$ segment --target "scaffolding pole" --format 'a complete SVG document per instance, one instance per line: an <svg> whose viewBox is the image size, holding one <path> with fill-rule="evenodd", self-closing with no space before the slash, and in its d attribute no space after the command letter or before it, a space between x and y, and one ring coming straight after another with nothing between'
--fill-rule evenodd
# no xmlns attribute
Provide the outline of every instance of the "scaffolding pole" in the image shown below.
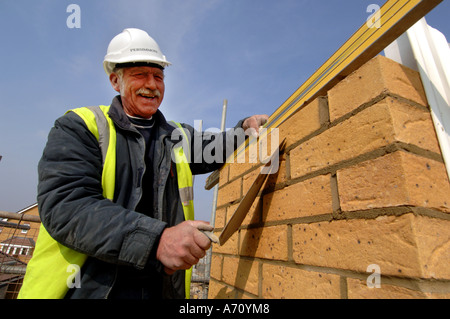
<svg viewBox="0 0 450 319"><path fill-rule="evenodd" d="M214 187L213 194L213 200L212 209L211 220L210 222L213 227L215 224L215 218L217 202L218 192L218 185L217 183ZM221 131L223 132L225 129L226 116L227 108L227 99L225 99L223 103L222 115L221 122Z"/></svg>
<svg viewBox="0 0 450 319"><path fill-rule="evenodd" d="M218 189L219 185L217 184L216 184L213 190L213 199L211 216L210 223L214 228L215 225L215 220L217 201L218 193ZM224 99L223 104L222 113L221 124L221 128L220 128L222 132L225 131L226 114L227 110L227 106L228 102L227 99ZM207 256L208 259L205 268L206 274L206 278L208 278L208 283L210 278L210 273L212 254L212 245L209 250L210 250ZM209 289L209 285L208 285L206 293L206 297L207 299Z"/></svg>

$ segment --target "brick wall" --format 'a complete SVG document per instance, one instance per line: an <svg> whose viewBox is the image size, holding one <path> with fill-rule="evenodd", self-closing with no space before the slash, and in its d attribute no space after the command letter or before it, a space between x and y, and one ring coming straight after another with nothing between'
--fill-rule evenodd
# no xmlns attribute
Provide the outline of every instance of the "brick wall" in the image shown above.
<svg viewBox="0 0 450 319"><path fill-rule="evenodd" d="M323 97L318 98L293 115L279 127L280 139L286 138L287 146L282 156L278 173L269 177L239 230L223 246L213 245L209 298L450 298L450 186L443 162L420 77L418 73L379 55L340 82ZM215 225L218 235L259 172L258 163L232 163L221 170Z"/></svg>

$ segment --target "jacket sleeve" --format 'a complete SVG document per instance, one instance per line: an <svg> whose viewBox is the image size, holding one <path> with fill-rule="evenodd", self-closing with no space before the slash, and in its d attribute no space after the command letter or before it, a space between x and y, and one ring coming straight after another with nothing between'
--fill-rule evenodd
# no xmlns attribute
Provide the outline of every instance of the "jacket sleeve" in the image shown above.
<svg viewBox="0 0 450 319"><path fill-rule="evenodd" d="M125 208L103 197L101 180L102 166L101 152L96 139L88 129L83 121L74 113L70 112L56 121L49 134L48 141L38 166L38 201L40 217L44 226L50 235L58 242L74 250L110 263L130 265L142 270L149 260L149 256L155 252L160 235L166 226L165 223Z"/></svg>
<svg viewBox="0 0 450 319"><path fill-rule="evenodd" d="M193 174L205 174L219 169L241 144L245 142L246 136L242 126L244 119L237 123L235 127L224 132L210 132L206 131L202 132L198 132L189 125L183 124L184 127L187 128L192 138L191 141L191 162L190 166Z"/></svg>

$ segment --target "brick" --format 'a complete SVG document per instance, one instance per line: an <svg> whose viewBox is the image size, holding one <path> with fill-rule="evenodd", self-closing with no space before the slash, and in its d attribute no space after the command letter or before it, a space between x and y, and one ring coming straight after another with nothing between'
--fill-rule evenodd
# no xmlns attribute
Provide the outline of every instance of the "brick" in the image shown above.
<svg viewBox="0 0 450 319"><path fill-rule="evenodd" d="M412 219L412 225L419 251L419 260L422 266L425 277L450 279L450 221L429 218L421 216Z"/></svg>
<svg viewBox="0 0 450 319"><path fill-rule="evenodd" d="M435 286L440 286L441 288L434 288L435 291L431 292L425 291L421 291L421 285L414 282L410 284L411 289L404 287L386 283L385 282L384 278L381 278L380 288L369 288L365 280L361 280L352 278L347 278L348 294L348 298L351 299L425 299L450 299L449 284L445 285L446 287L442 288L444 285L441 283ZM391 283L391 280L387 281ZM433 287L433 284L429 285Z"/></svg>
<svg viewBox="0 0 450 319"><path fill-rule="evenodd" d="M278 171L273 173L269 175L264 183L261 187L261 191L271 188L273 188L277 185L283 183L287 181L286 162L286 157L282 154L279 159L279 164ZM246 194L261 171L261 168L258 168L246 174L243 178L243 194Z"/></svg>
<svg viewBox="0 0 450 319"><path fill-rule="evenodd" d="M262 200L260 196L258 196L253 203L243 221L242 222L242 226L246 226L252 224L259 223L261 220L261 214Z"/></svg>
<svg viewBox="0 0 450 319"><path fill-rule="evenodd" d="M279 133L280 139L286 138L286 146L287 148L298 141L317 130L328 120L328 106L325 98L319 97L300 109L299 111L294 114L279 126L280 131Z"/></svg>
<svg viewBox="0 0 450 319"><path fill-rule="evenodd" d="M256 297L245 292L241 291L237 291L236 295L236 299L256 299L259 297Z"/></svg>
<svg viewBox="0 0 450 319"><path fill-rule="evenodd" d="M239 201L238 203L228 206L226 211L225 224L229 222L231 218L238 207L239 205Z"/></svg>
<svg viewBox="0 0 450 319"><path fill-rule="evenodd" d="M268 299L325 299L329 298L334 299L340 298L340 280L339 276L331 274L312 272L291 267L279 265L275 265L264 263L263 268L262 297Z"/></svg>
<svg viewBox="0 0 450 319"><path fill-rule="evenodd" d="M391 98L387 98L357 114L301 144L290 152L290 162L291 178L296 178L307 174L372 151L395 142L403 142L416 145L422 148L438 152L437 140L431 128L431 119L428 111L416 108L403 102Z"/></svg>
<svg viewBox="0 0 450 319"><path fill-rule="evenodd" d="M217 201L217 205L218 207L225 204L232 202L241 198L242 194L241 193L242 182L242 178L239 178L225 185L219 189Z"/></svg>
<svg viewBox="0 0 450 319"><path fill-rule="evenodd" d="M266 161L279 145L280 140L279 129L277 128L272 128L260 132L260 137L256 140L252 138L245 149L239 149L236 158L233 158L232 163L229 164L229 178L240 176L245 173L255 168L255 167L266 163Z"/></svg>
<svg viewBox="0 0 450 319"><path fill-rule="evenodd" d="M221 280L222 276L222 271L223 257L218 255L212 255L211 257L210 272L210 276L218 280Z"/></svg>
<svg viewBox="0 0 450 319"><path fill-rule="evenodd" d="M427 297L426 293L420 291L416 291L402 287L390 285L384 283L382 278L379 289L375 287L371 288L368 287L366 282L358 279L348 278L347 280L348 298L351 299L422 299Z"/></svg>
<svg viewBox="0 0 450 319"><path fill-rule="evenodd" d="M292 225L293 251L293 258L295 263L350 270L360 272L366 272L368 266L374 264L380 267L381 275L389 276L450 279L450 272L448 268L450 236L450 221L441 220L408 214L400 216L381 216L376 219L366 220L355 219L309 224Z"/></svg>
<svg viewBox="0 0 450 319"><path fill-rule="evenodd" d="M260 169L258 168L254 170L243 176L243 194L245 195L248 191L255 180L259 174L260 173ZM266 181L261 187L261 190L263 190L265 186Z"/></svg>
<svg viewBox="0 0 450 319"><path fill-rule="evenodd" d="M287 225L283 225L279 226L274 226L258 228L241 229L239 251L240 255L256 257L268 259L284 260L288 260L287 230Z"/></svg>
<svg viewBox="0 0 450 319"><path fill-rule="evenodd" d="M249 163L246 159L246 162L240 163L235 163L229 164L229 173L230 179L235 177L240 176L249 170L256 166L256 163Z"/></svg>
<svg viewBox="0 0 450 319"><path fill-rule="evenodd" d="M279 164L278 171L274 172L274 173L269 175L265 184L263 190L274 188L278 185L283 183L287 181L288 177L287 177L286 156L285 154L281 154L279 160Z"/></svg>
<svg viewBox="0 0 450 319"><path fill-rule="evenodd" d="M213 243L212 248L213 246L213 251L214 253L223 254L229 254L234 255L238 254L239 232L236 232L229 238L225 244L221 245ZM220 232L215 232L215 234L218 238L220 236Z"/></svg>
<svg viewBox="0 0 450 319"><path fill-rule="evenodd" d="M414 107L405 103L399 103L394 106L390 107L392 122L396 140L406 143L415 145L423 149L431 151L440 154L440 148L431 116L429 111ZM393 99L388 99L386 100L393 102Z"/></svg>
<svg viewBox="0 0 450 319"><path fill-rule="evenodd" d="M220 186L226 184L229 180L229 165L223 165L219 172L219 184Z"/></svg>
<svg viewBox="0 0 450 319"><path fill-rule="evenodd" d="M263 200L263 219L265 222L274 221L324 214L330 214L333 212L332 201L332 197L330 183L330 174L323 175L292 185L271 193L264 195Z"/></svg>
<svg viewBox="0 0 450 319"><path fill-rule="evenodd" d="M225 223L228 223L235 211L239 205L240 202L237 203L229 206L228 206L226 210L226 214Z"/></svg>
<svg viewBox="0 0 450 319"><path fill-rule="evenodd" d="M223 228L225 225L226 212L226 208L224 207L220 208L217 208L215 214L215 220L214 224L215 228Z"/></svg>
<svg viewBox="0 0 450 319"><path fill-rule="evenodd" d="M330 113L330 120L332 121L352 111L361 105L370 101L382 93L388 93L395 94L425 106L428 105L426 97L421 81L419 73L387 58L382 56L377 56L349 76L338 83L335 87L328 91L328 97Z"/></svg>
<svg viewBox="0 0 450 319"><path fill-rule="evenodd" d="M260 221L261 213L260 214L261 209L260 196L257 196L257 197L247 213L244 220L242 222L242 226L248 225L250 224L257 223ZM239 206L240 202L237 203L232 205L226 208L226 222L228 222L231 218L235 211L238 207Z"/></svg>
<svg viewBox="0 0 450 319"><path fill-rule="evenodd" d="M208 294L208 299L235 299L237 291L233 288L228 286L221 282L218 282L214 280L209 281Z"/></svg>
<svg viewBox="0 0 450 319"><path fill-rule="evenodd" d="M251 260L246 260L241 258L231 257L224 257L223 277L223 281L228 284L235 287L256 295L258 295L259 272L258 267L259 263Z"/></svg>
<svg viewBox="0 0 450 319"><path fill-rule="evenodd" d="M382 207L388 207L404 205L411 205L436 209L450 213L450 188L444 164L406 152L399 151L373 160L366 161L354 166L337 171L337 176L341 209L345 211L350 211Z"/></svg>

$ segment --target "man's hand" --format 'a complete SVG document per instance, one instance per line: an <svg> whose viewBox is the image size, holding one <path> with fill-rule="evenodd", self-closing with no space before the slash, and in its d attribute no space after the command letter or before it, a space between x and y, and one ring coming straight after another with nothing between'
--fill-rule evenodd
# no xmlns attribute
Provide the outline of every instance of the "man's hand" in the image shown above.
<svg viewBox="0 0 450 319"><path fill-rule="evenodd" d="M265 124L268 120L269 116L267 115L253 115L245 120L242 125L242 127L247 135L252 135L256 138L259 134L259 128Z"/></svg>
<svg viewBox="0 0 450 319"><path fill-rule="evenodd" d="M199 230L213 231L213 227L206 222L200 221L185 221L175 226L165 229L162 234L159 243L156 254L156 258L164 265L167 274L172 274L177 270L183 270L191 268L193 265L197 264L200 258L204 257L211 244L211 240Z"/></svg>

